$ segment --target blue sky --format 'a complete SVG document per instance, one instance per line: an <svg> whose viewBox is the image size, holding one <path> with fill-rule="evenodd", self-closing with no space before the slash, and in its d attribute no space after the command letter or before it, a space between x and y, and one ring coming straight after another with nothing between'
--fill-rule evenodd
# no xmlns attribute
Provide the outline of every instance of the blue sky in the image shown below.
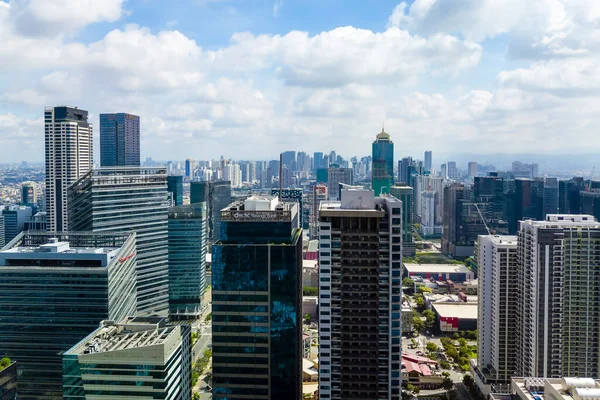
<svg viewBox="0 0 600 400"><path fill-rule="evenodd" d="M89 110L97 132L98 113L120 111L136 113L142 117L142 155L158 159L217 158L221 155L239 159L267 159L287 149L310 152L335 150L347 157L368 154L372 139L383 121L396 144L396 156L419 155L427 148L439 153L531 153L592 152L600 150L600 140L596 132L600 91L600 3L590 0L416 0L408 2L381 0L359 1L319 0L0 0L0 162L43 160L43 106L70 104Z"/></svg>

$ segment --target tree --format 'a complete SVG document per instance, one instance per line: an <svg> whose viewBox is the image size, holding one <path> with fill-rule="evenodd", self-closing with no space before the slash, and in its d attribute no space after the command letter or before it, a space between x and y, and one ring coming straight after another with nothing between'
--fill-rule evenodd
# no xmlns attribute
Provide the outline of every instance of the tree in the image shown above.
<svg viewBox="0 0 600 400"><path fill-rule="evenodd" d="M208 314L207 315L205 318L205 322L208 322L212 320L212 312Z"/></svg>
<svg viewBox="0 0 600 400"><path fill-rule="evenodd" d="M425 324L426 328L431 329L435 324L435 314L433 311L429 310L425 310L422 314L426 319L426 320Z"/></svg>
<svg viewBox="0 0 600 400"><path fill-rule="evenodd" d="M303 295L306 296L318 296L318 289L319 288L315 287L305 286L307 287L303 287Z"/></svg>
<svg viewBox="0 0 600 400"><path fill-rule="evenodd" d="M413 288L414 286L414 282L411 278L407 277L406 277L404 278L403 279L402 284L404 287Z"/></svg>
<svg viewBox="0 0 600 400"><path fill-rule="evenodd" d="M426 349L431 352L433 352L437 351L438 347L435 343L431 342L428 342L426 345Z"/></svg>
<svg viewBox="0 0 600 400"><path fill-rule="evenodd" d="M11 359L6 357L0 360L0 370L1 370L7 367L11 364Z"/></svg>
<svg viewBox="0 0 600 400"><path fill-rule="evenodd" d="M425 286L419 286L418 289L419 292L422 293L432 293L433 291L434 290L430 288Z"/></svg>
<svg viewBox="0 0 600 400"><path fill-rule="evenodd" d="M419 296L415 297L415 303L417 308L419 309L423 309L425 306L425 301L423 297L424 296Z"/></svg>
<svg viewBox="0 0 600 400"><path fill-rule="evenodd" d="M454 383L450 377L449 376L445 376L442 384L443 388L448 391L454 388Z"/></svg>
<svg viewBox="0 0 600 400"><path fill-rule="evenodd" d="M465 374L463 378L463 383L466 387L470 388L471 387L475 384L475 382L472 376L468 374Z"/></svg>
<svg viewBox="0 0 600 400"><path fill-rule="evenodd" d="M440 366L444 369L450 369L451 367L450 363L444 360L440 361Z"/></svg>
<svg viewBox="0 0 600 400"><path fill-rule="evenodd" d="M463 338L459 338L458 340L459 346L466 346L467 344L467 340Z"/></svg>
<svg viewBox="0 0 600 400"><path fill-rule="evenodd" d="M414 393L412 394L417 394L421 391L420 390L417 386L415 386L409 383L407 385L407 389L408 391Z"/></svg>
<svg viewBox="0 0 600 400"><path fill-rule="evenodd" d="M415 331L419 332L424 330L425 328L425 324L421 319L420 317L413 317L413 327Z"/></svg>

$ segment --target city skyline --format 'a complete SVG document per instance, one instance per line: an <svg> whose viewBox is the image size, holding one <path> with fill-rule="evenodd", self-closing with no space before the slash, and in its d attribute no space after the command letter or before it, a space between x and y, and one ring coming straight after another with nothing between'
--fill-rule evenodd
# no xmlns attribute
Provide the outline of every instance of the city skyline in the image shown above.
<svg viewBox="0 0 600 400"><path fill-rule="evenodd" d="M48 105L77 104L90 111L90 122L98 127L99 113L126 110L144 118L141 147L143 156L175 158L196 147L197 158L226 153L238 159L251 155L266 159L286 149L306 150L306 144L319 140L323 149L333 148L341 154L358 154L383 122L404 155L465 149L488 155L497 151L555 153L593 151L600 146L594 131L598 117L594 111L598 102L598 58L594 53L597 43L593 31L597 18L593 1L537 0L526 7L520 2L500 5L495 2L473 3L382 1L368 7L358 3L346 8L335 2L266 1L205 1L187 0L165 7L158 2L135 0L90 1L87 8L63 0L68 13L57 13L38 1L0 1L0 37L12 46L1 47L0 135L5 145L0 150L0 161L43 158L41 108Z"/></svg>

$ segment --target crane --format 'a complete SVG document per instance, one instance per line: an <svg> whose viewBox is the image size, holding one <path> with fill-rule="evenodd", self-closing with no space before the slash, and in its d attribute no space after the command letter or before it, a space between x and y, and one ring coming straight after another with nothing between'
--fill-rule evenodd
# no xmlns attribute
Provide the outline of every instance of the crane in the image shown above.
<svg viewBox="0 0 600 400"><path fill-rule="evenodd" d="M492 235L492 233L487 224L477 204L478 203L473 203L483 223L488 234L488 235Z"/></svg>

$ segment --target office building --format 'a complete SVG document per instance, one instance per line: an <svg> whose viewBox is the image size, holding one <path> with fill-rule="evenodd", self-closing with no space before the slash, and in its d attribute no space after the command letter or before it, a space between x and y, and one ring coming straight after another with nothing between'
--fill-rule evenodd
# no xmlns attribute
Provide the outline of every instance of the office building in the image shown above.
<svg viewBox="0 0 600 400"><path fill-rule="evenodd" d="M171 326L167 325L164 319L155 317L129 317L119 323L112 320L102 321L97 329L64 353L63 360L64 399L78 399L93 398L98 400L129 399L173 399L192 400L191 375L192 371L190 327L185 325Z"/></svg>
<svg viewBox="0 0 600 400"><path fill-rule="evenodd" d="M37 194L36 185L32 182L23 182L21 189L21 204L24 205L32 206L37 204Z"/></svg>
<svg viewBox="0 0 600 400"><path fill-rule="evenodd" d="M468 176L471 178L473 178L477 176L478 172L478 166L477 162L473 161L472 161L468 163Z"/></svg>
<svg viewBox="0 0 600 400"><path fill-rule="evenodd" d="M46 107L44 115L45 131L45 141L46 207L49 231L59 232L68 230L67 199L67 190L69 186L93 167L93 142L92 125L88 123L88 112L74 107Z"/></svg>
<svg viewBox="0 0 600 400"><path fill-rule="evenodd" d="M319 300L319 399L400 399L401 348L402 268L402 203L394 197L387 195L375 197L373 190L353 189L342 190L341 202L321 202L319 214L320 227Z"/></svg>
<svg viewBox="0 0 600 400"><path fill-rule="evenodd" d="M439 203L439 195L437 192L430 190L426 190L421 193L421 202L420 206L421 210L420 227L421 234L425 236L437 236L442 234L442 225L438 224L436 218L436 208Z"/></svg>
<svg viewBox="0 0 600 400"><path fill-rule="evenodd" d="M169 203L171 207L179 206L183 206L183 176L177 175L167 176L167 188L169 195Z"/></svg>
<svg viewBox="0 0 600 400"><path fill-rule="evenodd" d="M432 151L425 151L424 156L424 164L425 172L427 173L431 173L432 169Z"/></svg>
<svg viewBox="0 0 600 400"><path fill-rule="evenodd" d="M518 244L516 236L502 236L487 235L479 236L474 256L478 269L478 341L477 376L483 385L493 387L498 391L510 383L510 378L517 375L517 367L516 340L518 335L517 330L517 316L519 312L519 307L515 290L519 284L517 280L518 272L517 252Z"/></svg>
<svg viewBox="0 0 600 400"><path fill-rule="evenodd" d="M598 376L600 371L600 338L597 333L600 322L600 310L597 306L600 300L600 225L592 215L559 215L547 215L544 221L527 220L520 223L518 250L517 302L517 317L519 334L515 339L516 346L514 350L518 361L517 376L535 376L556 378L563 376Z"/></svg>
<svg viewBox="0 0 600 400"><path fill-rule="evenodd" d="M579 194L580 207L581 213L588 214L593 216L598 219L600 218L600 190L596 189L592 189L591 191L581 191Z"/></svg>
<svg viewBox="0 0 600 400"><path fill-rule="evenodd" d="M341 168L336 164L331 164L328 170L327 183L329 200L335 200L340 198L340 184L353 185L354 180L353 171L351 168Z"/></svg>
<svg viewBox="0 0 600 400"><path fill-rule="evenodd" d="M464 198L468 195L468 191L462 184L452 183L444 188L443 193L443 205L444 209L443 226L443 235L441 243L443 253L449 254L455 252L455 248L457 240L457 207L458 201Z"/></svg>
<svg viewBox="0 0 600 400"><path fill-rule="evenodd" d="M412 157L405 157L398 161L398 182L402 184L409 185L411 184L411 176L413 172L414 168L414 162Z"/></svg>
<svg viewBox="0 0 600 400"><path fill-rule="evenodd" d="M183 206L169 208L168 233L169 275L169 314L171 319L198 319L203 311L203 297L206 286L205 272L206 266L207 225L206 202Z"/></svg>
<svg viewBox="0 0 600 400"><path fill-rule="evenodd" d="M316 152L314 153L313 162L313 166L315 170L322 168L326 168L325 164L324 166L323 152Z"/></svg>
<svg viewBox="0 0 600 400"><path fill-rule="evenodd" d="M6 243L5 238L5 223L4 216L0 214L0 249L5 246Z"/></svg>
<svg viewBox="0 0 600 400"><path fill-rule="evenodd" d="M101 167L131 166L140 167L140 117L138 116L126 113L111 113L109 114L100 114L100 155Z"/></svg>
<svg viewBox="0 0 600 400"><path fill-rule="evenodd" d="M213 246L212 255L213 383L213 398L285 399L301 400L302 393L302 230L298 228L298 205L294 203L281 203L274 197L251 197L245 201L234 203L220 212L223 230L220 241Z"/></svg>
<svg viewBox="0 0 600 400"><path fill-rule="evenodd" d="M2 215L4 218L4 230L5 242L8 243L24 230L26 221L32 217L32 208L28 206L8 205L2 211Z"/></svg>
<svg viewBox="0 0 600 400"><path fill-rule="evenodd" d="M413 175L410 180L414 186L415 192L414 210L415 216L421 217L422 215L422 193L425 191L433 191L436 193L435 202L435 223L440 226L443 222L443 194L444 180L443 178L431 175ZM419 219L415 218L417 222Z"/></svg>
<svg viewBox="0 0 600 400"><path fill-rule="evenodd" d="M512 169L511 173L514 178L524 178L533 179L539 176L539 166L535 163L531 164L523 163L519 161L514 161L512 164Z"/></svg>
<svg viewBox="0 0 600 400"><path fill-rule="evenodd" d="M447 171L447 178L452 179L457 179L459 176L458 170L455 161L448 161L446 165Z"/></svg>
<svg viewBox="0 0 600 400"><path fill-rule="evenodd" d="M296 169L297 162L296 161L296 152L294 151L286 151L282 153L282 162L283 166L288 167L291 171L295 171Z"/></svg>
<svg viewBox="0 0 600 400"><path fill-rule="evenodd" d="M189 180L191 180L194 176L196 167L196 163L195 160L191 159L186 159L185 162L185 177Z"/></svg>
<svg viewBox="0 0 600 400"><path fill-rule="evenodd" d="M232 188L238 188L242 186L241 171L239 164L226 164L223 169L223 179L227 181L232 182L230 184Z"/></svg>
<svg viewBox="0 0 600 400"><path fill-rule="evenodd" d="M221 232L221 215L220 211L232 203L231 184L229 181L216 181L214 182L192 182L190 185L190 201L192 204L206 202L207 204L208 226L208 237L209 243L212 243L220 238Z"/></svg>
<svg viewBox="0 0 600 400"><path fill-rule="evenodd" d="M33 216L27 219L26 220L24 226L24 231L47 231L47 226L46 211L39 211Z"/></svg>
<svg viewBox="0 0 600 400"><path fill-rule="evenodd" d="M0 400L16 400L17 398L18 383L17 370L17 362L9 360L9 365L4 365L0 364Z"/></svg>
<svg viewBox="0 0 600 400"><path fill-rule="evenodd" d="M394 146L389 134L383 130L377 135L375 140L372 145L373 170L372 173L372 188L377 195L385 194L389 194L391 186L394 184Z"/></svg>
<svg viewBox="0 0 600 400"><path fill-rule="evenodd" d="M60 354L68 349L98 327L98 322L106 319L119 320L136 312L136 241L134 233L123 235L104 235L71 232L67 233L21 233L10 248L4 248L0 253L0 334L0 353L18 361L19 369L19 399L62 399L62 362Z"/></svg>
<svg viewBox="0 0 600 400"><path fill-rule="evenodd" d="M69 221L74 231L88 231L96 233L105 233L124 234L135 230L137 237L137 298L138 314L168 316L168 201L166 169L161 167L152 168L140 167L115 167L91 170L69 188Z"/></svg>
<svg viewBox="0 0 600 400"><path fill-rule="evenodd" d="M414 221L414 191L412 187L406 186L399 186L395 185L390 190L390 194L398 199L402 202L402 214L403 218L402 225L402 236L403 256L408 257L414 256L416 252L416 246L412 234L412 229Z"/></svg>

